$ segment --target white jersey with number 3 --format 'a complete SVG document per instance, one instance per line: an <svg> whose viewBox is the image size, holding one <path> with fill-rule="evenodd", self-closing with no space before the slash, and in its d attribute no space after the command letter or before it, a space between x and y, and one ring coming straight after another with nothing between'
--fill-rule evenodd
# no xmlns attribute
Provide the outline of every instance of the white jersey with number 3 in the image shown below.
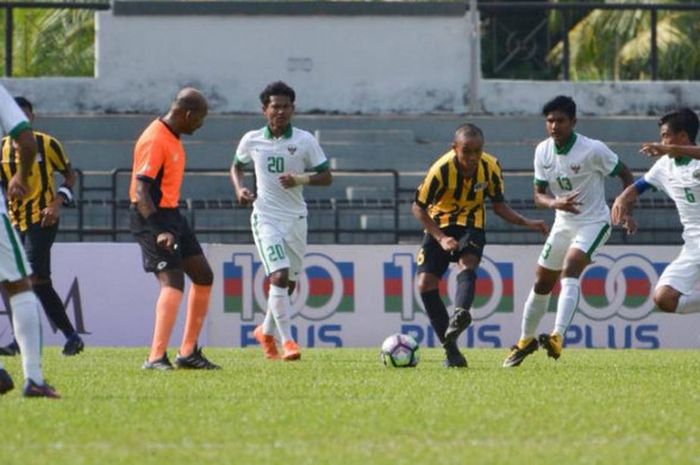
<svg viewBox="0 0 700 465"><path fill-rule="evenodd" d="M578 191L577 201L582 204L577 207L581 213L576 214L556 209L556 219L584 223L604 221L610 223L610 212L606 202L604 181L606 176L615 174L619 168L619 157L602 142L579 134L574 134L573 144L558 151L551 137L541 142L536 148L534 160L535 185L547 186L556 197L566 196Z"/></svg>
<svg viewBox="0 0 700 465"><path fill-rule="evenodd" d="M301 174L308 170L321 171L327 169L327 158L313 135L306 131L290 126L286 133L278 138L274 138L267 127L246 133L241 140L236 151L235 163L240 164L254 163L256 179L257 197L253 205L256 214L288 218L306 216L307 210L303 195L303 185L285 189L278 180L283 173Z"/></svg>
<svg viewBox="0 0 700 465"><path fill-rule="evenodd" d="M7 91L4 86L0 85L0 123L4 134L9 134L13 137L15 131L24 126L29 127L29 123L26 116L16 103L13 97ZM3 190L0 188L0 213L6 213L6 203Z"/></svg>
<svg viewBox="0 0 700 465"><path fill-rule="evenodd" d="M657 189L666 193L674 202L677 208L683 229L683 237L687 246L700 250L700 160L691 159L687 157L681 157L674 159L664 155L656 162L644 176L645 180Z"/></svg>

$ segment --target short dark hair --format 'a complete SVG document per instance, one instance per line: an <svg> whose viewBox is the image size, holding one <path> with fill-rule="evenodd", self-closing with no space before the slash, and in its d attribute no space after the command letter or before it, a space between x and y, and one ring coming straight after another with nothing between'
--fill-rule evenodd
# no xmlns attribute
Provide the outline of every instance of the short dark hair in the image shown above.
<svg viewBox="0 0 700 465"><path fill-rule="evenodd" d="M542 111L542 115L545 116L555 111L560 111L564 113L571 119L576 118L576 104L574 100L570 96L559 95L549 101L543 106Z"/></svg>
<svg viewBox="0 0 700 465"><path fill-rule="evenodd" d="M14 100L19 107L23 109L27 109L31 112L33 112L33 106L31 102L26 98L22 96L16 96Z"/></svg>
<svg viewBox="0 0 700 465"><path fill-rule="evenodd" d="M456 141L461 138L479 138L484 141L483 131L477 126L470 123L466 123L459 126L455 131L454 136L454 140Z"/></svg>
<svg viewBox="0 0 700 465"><path fill-rule="evenodd" d="M294 90L289 86L285 83L281 81L276 81L267 85L260 95L260 100L264 107L268 105L270 101L270 97L274 95L279 95L288 96L293 104L294 103L296 94Z"/></svg>
<svg viewBox="0 0 700 465"><path fill-rule="evenodd" d="M666 125L671 132L678 133L682 131L686 132L691 142L695 143L699 126L699 122L697 114L689 108L682 108L665 114L659 119L658 126Z"/></svg>

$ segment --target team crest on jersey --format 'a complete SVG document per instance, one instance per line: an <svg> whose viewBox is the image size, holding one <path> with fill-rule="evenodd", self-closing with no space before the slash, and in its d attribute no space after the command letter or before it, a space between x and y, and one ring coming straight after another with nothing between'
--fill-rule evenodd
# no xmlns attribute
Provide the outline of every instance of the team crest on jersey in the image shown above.
<svg viewBox="0 0 700 465"><path fill-rule="evenodd" d="M570 167L574 174L578 174L581 168L581 165L579 164L572 164Z"/></svg>
<svg viewBox="0 0 700 465"><path fill-rule="evenodd" d="M294 145L289 145L287 148L288 151L290 155L294 155L297 150L297 147Z"/></svg>
<svg viewBox="0 0 700 465"><path fill-rule="evenodd" d="M700 180L700 169L697 169L699 170L695 170L692 174L692 177L697 180Z"/></svg>
<svg viewBox="0 0 700 465"><path fill-rule="evenodd" d="M479 182L481 183L476 183L473 188L474 191L477 192L481 191L487 188L487 182Z"/></svg>

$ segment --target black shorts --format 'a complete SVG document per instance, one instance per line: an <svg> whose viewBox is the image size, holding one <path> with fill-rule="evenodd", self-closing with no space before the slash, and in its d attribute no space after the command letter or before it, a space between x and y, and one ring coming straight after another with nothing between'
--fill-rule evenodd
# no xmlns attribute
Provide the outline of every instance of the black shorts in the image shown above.
<svg viewBox="0 0 700 465"><path fill-rule="evenodd" d="M48 227L41 227L40 223L30 224L25 232L19 232L24 246L27 258L32 268L34 276L41 280L49 280L51 277L51 248L55 240L58 229L58 222Z"/></svg>
<svg viewBox="0 0 700 465"><path fill-rule="evenodd" d="M185 217L181 215L178 209L159 209L159 215L163 227L174 235L176 247L171 251L158 246L156 242L156 235L133 205L130 211L130 230L141 247L144 270L148 272L156 272L168 269L182 269L182 260L197 255L203 255L202 249L194 233L191 229Z"/></svg>
<svg viewBox="0 0 700 465"><path fill-rule="evenodd" d="M474 255L481 259L485 242L485 233L483 229L469 228L462 226L449 226L441 229L445 234L459 241L459 246L457 250L453 252L445 251L435 239L431 235L426 233L416 259L418 273L426 272L441 277L445 272L451 262L457 262L464 253L469 253Z"/></svg>

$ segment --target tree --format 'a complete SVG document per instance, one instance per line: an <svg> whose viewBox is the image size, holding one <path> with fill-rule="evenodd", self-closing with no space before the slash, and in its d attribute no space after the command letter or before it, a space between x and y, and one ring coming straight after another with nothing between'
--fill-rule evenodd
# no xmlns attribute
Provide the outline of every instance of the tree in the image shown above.
<svg viewBox="0 0 700 465"><path fill-rule="evenodd" d="M640 80L649 79L651 75L650 61L651 51L651 12L646 10L594 10L578 21L568 32L570 47L570 79L575 80ZM700 31L697 26L700 19L700 11L666 11L659 9L657 19L658 78L666 80L700 79L700 57L696 45L700 37ZM548 60L554 64L561 65L562 61L563 43L559 42L548 54ZM679 3L671 0L645 0L640 3ZM561 19L555 16L553 23Z"/></svg>
<svg viewBox="0 0 700 465"><path fill-rule="evenodd" d="M13 11L13 77L61 76L94 76L94 57L95 27L94 10L58 9L36 9L18 8Z"/></svg>

